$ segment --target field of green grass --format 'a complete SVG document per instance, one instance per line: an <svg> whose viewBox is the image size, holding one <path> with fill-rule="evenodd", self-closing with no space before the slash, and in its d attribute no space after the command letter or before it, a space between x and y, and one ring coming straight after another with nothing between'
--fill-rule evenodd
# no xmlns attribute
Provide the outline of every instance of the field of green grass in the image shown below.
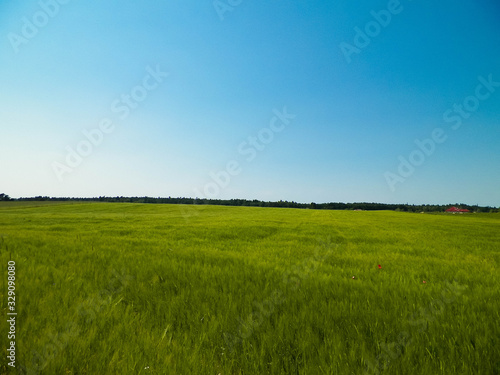
<svg viewBox="0 0 500 375"><path fill-rule="evenodd" d="M41 374L309 374L500 374L500 281L498 267L500 260L500 214L472 214L460 215L308 210L269 208L132 204L120 203L32 204L0 203L0 261L2 272L0 340L4 349L8 348L7 262L16 262L16 369L11 369L4 354L0 373Z"/></svg>

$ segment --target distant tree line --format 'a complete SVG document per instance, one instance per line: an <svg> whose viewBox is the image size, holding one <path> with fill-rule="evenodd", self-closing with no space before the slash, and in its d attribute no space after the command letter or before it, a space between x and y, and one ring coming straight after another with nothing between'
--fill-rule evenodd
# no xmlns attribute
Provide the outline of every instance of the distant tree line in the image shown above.
<svg viewBox="0 0 500 375"><path fill-rule="evenodd" d="M9 201L12 199L9 196L3 193L0 193L0 201Z"/></svg>
<svg viewBox="0 0 500 375"><path fill-rule="evenodd" d="M222 200L224 199L206 199L179 197L175 198L171 197L125 197L121 196L113 197L107 197L103 196L91 198L57 197L39 196L34 197L13 199L4 194L0 194L0 200L37 201L74 201L97 202L116 202L139 203L162 204L183 204L237 206L272 207L310 209L339 210L387 210L409 212L443 212L450 207L454 206L469 210L478 213L499 212L499 208L487 206L470 205L459 203L444 205L421 205L399 204L369 203L367 202L353 203L343 203L339 202L323 203L299 203L292 201L269 201L238 199Z"/></svg>

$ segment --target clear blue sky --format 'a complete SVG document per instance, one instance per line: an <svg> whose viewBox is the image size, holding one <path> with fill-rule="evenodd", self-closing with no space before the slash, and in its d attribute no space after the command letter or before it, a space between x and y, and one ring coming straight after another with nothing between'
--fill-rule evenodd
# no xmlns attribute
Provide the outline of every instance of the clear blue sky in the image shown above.
<svg viewBox="0 0 500 375"><path fill-rule="evenodd" d="M234 7L226 1L92 1L2 2L0 6L0 190L14 197L39 195L62 196L171 196L305 201L310 202L462 203L500 206L500 7L494 0L425 2L421 1L242 1ZM421 151L415 142L434 137ZM275 115L285 110L284 123ZM93 145L83 133L94 134Z"/></svg>

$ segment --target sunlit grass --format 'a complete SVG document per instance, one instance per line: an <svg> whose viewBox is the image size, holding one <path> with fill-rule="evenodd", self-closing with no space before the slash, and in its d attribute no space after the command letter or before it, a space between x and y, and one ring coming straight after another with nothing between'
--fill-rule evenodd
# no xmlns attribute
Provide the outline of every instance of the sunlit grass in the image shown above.
<svg viewBox="0 0 500 375"><path fill-rule="evenodd" d="M384 212L323 211L269 208L87 203L63 205L0 205L0 256L5 280L7 260L15 260L17 267L18 322L17 363L44 374L350 374L374 373L399 374L492 374L500 372L499 271L500 218L499 214L431 215ZM5 283L2 292L2 314L6 316Z"/></svg>

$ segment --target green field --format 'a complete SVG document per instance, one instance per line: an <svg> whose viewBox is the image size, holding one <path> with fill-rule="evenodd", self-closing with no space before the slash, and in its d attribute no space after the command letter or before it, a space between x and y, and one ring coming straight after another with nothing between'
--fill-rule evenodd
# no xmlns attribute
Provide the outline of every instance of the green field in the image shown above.
<svg viewBox="0 0 500 375"><path fill-rule="evenodd" d="M1 373L52 374L214 374L500 374L500 287L498 265L500 258L500 214L450 215L235 207L127 204L123 203L33 204L0 204L0 254L2 269L1 327L3 348L8 348L7 261L16 263L16 369L11 369L4 355L0 368Z"/></svg>

